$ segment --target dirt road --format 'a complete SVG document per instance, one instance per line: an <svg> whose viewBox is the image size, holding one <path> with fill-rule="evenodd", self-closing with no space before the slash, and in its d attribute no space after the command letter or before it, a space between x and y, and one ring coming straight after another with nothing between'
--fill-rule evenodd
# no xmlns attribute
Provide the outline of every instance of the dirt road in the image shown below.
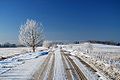
<svg viewBox="0 0 120 80"><path fill-rule="evenodd" d="M39 69L34 75L33 77L35 77L32 79L37 80L87 80L87 79L84 74L83 74L81 70L76 64L70 57L71 55L65 53L62 49L58 48L55 49L57 50L49 52L49 55L48 56L43 63Z"/></svg>

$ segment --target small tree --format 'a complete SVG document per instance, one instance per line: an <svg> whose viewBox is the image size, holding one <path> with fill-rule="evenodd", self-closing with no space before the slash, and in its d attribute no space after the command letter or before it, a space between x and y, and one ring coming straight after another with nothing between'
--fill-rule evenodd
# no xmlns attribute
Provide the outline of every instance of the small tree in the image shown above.
<svg viewBox="0 0 120 80"><path fill-rule="evenodd" d="M43 35L43 27L41 23L37 23L36 21L32 20L27 20L25 24L23 25L21 25L19 35L19 40L20 44L27 46L33 47L32 48L33 52L35 52L36 47L42 44L44 38Z"/></svg>
<svg viewBox="0 0 120 80"><path fill-rule="evenodd" d="M50 48L52 45L53 47L53 45L52 41L44 41L43 43L43 47Z"/></svg>

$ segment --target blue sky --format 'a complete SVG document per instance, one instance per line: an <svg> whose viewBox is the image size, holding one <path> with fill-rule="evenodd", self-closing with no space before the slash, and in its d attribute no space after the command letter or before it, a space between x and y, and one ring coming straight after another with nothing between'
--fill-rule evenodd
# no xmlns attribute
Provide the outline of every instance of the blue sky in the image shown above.
<svg viewBox="0 0 120 80"><path fill-rule="evenodd" d="M47 40L107 40L120 41L120 1L118 0L0 0L0 42L17 42L17 38L19 33L19 28L21 24L24 24L27 19L33 19L39 22L43 22L42 23L44 26L44 30L45 36Z"/></svg>

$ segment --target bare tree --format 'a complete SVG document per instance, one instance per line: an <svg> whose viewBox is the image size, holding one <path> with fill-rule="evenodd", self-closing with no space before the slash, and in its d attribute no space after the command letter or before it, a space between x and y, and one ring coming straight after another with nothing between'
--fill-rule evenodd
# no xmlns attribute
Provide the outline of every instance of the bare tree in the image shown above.
<svg viewBox="0 0 120 80"><path fill-rule="evenodd" d="M31 20L27 20L25 24L23 25L21 25L19 35L19 40L20 44L27 46L33 47L32 48L33 52L35 52L36 47L42 44L43 40L44 40L43 31L43 25L40 23L35 22L37 21Z"/></svg>

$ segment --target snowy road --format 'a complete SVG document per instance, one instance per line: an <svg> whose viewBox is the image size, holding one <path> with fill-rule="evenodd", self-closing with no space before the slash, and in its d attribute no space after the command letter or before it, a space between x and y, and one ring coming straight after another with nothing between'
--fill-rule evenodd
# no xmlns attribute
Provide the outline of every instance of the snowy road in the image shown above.
<svg viewBox="0 0 120 80"><path fill-rule="evenodd" d="M12 58L13 59L8 59L0 63L0 80L104 80L104 78L102 79L100 75L98 75L96 70L92 69L92 67L91 67L86 63L79 58L70 54L66 51L58 47L59 48L54 48L49 51L49 54L41 56L38 56L38 54L29 53L24 55L20 55ZM4 67L3 62L8 61L8 62L12 60L17 60L17 65L12 64L13 68L9 63L9 66L5 65ZM18 63L19 61L19 59L21 63Z"/></svg>
<svg viewBox="0 0 120 80"><path fill-rule="evenodd" d="M56 48L55 51L49 53L49 55L46 59L43 65L44 66L39 69L39 72L36 73L38 74L35 79L36 80L87 80L86 76L84 75L80 69L75 63L69 56L70 55L66 55L62 49L58 48Z"/></svg>
<svg viewBox="0 0 120 80"><path fill-rule="evenodd" d="M63 64L62 59L61 53L59 47L55 52L55 60L54 73L54 78L52 79L57 80L66 80L65 72Z"/></svg>

